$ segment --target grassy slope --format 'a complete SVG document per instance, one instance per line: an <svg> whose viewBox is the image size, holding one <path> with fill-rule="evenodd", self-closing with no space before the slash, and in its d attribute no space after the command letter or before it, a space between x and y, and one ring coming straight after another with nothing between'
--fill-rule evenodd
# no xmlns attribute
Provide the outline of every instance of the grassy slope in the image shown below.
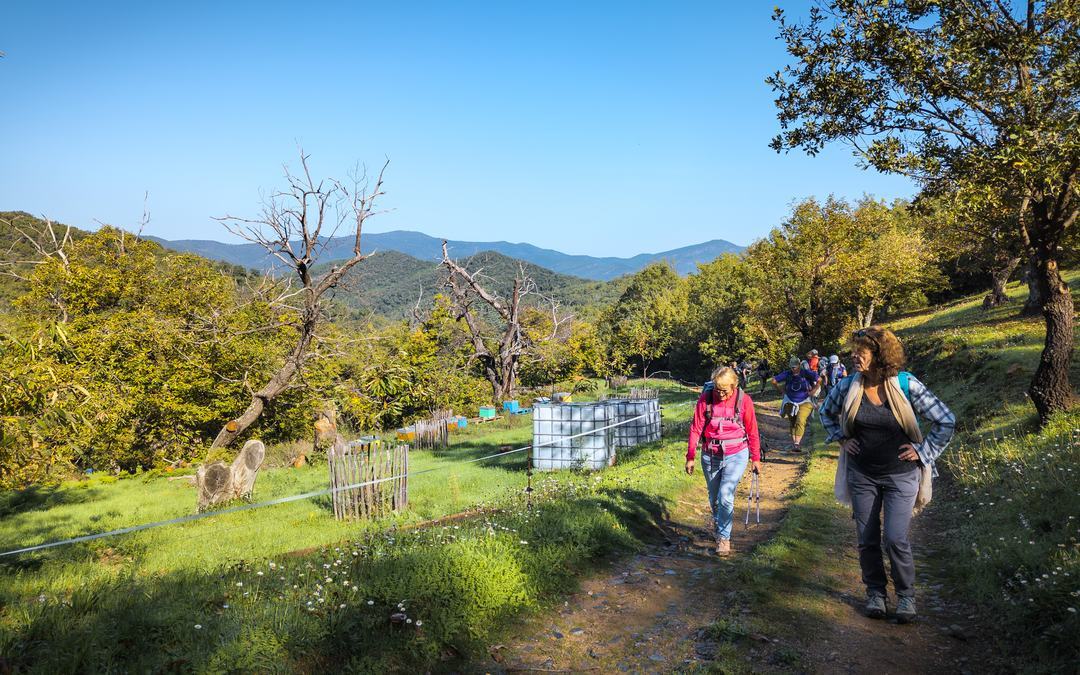
<svg viewBox="0 0 1080 675"><path fill-rule="evenodd" d="M956 411L960 432L938 465L944 476L935 483L935 500L919 524L937 530L945 546L934 553L928 566L945 577L956 594L976 604L980 618L1011 671L1068 672L1080 659L1080 620L1080 545L1080 408L1060 415L1040 433L1033 408L1023 395L1037 362L1044 334L1041 320L1015 317L1025 290L1015 285L1008 290L1013 302L988 313L980 309L981 297L973 297L893 322L912 356L911 369ZM754 607L753 615L722 614L708 631L722 646L713 670L729 673L746 671L748 655L765 648L775 669L801 671L807 666L801 651L810 647L820 627L852 609L836 599L846 563L832 553L849 535L850 517L834 500L835 448L817 449L778 537L736 564L746 585L732 605ZM748 639L755 633L798 637L764 648ZM1080 355L1073 359L1072 382L1080 382ZM1066 276L1076 293L1080 273ZM923 583L930 569L920 570Z"/></svg>
<svg viewBox="0 0 1080 675"><path fill-rule="evenodd" d="M339 525L319 503L303 502L229 515L26 557L6 564L0 579L0 651L15 665L43 671L176 668L182 670L322 670L344 666L360 670L426 667L457 651L469 652L520 612L545 605L575 585L577 576L595 566L605 555L634 549L671 498L691 481L679 471L680 439L675 437L623 454L617 467L599 474L537 477L536 509L528 513L520 499L524 478L517 455L495 468L459 462L528 438L527 425L506 431L483 429L441 457L417 453L413 469L439 465L445 469L416 477L411 488L412 506L402 523L453 512L482 500L502 507L485 519L408 532L373 526ZM6 496L0 541L19 544L190 512L194 496L190 488L156 479L62 488L47 494ZM277 470L260 477L256 498L265 499L326 485L321 468L306 470ZM408 615L424 622L386 631L387 618L404 601ZM688 406L668 406L665 422L680 421L689 414ZM315 545L325 547L315 553L290 557L286 552ZM663 395L668 402L690 398L687 393L670 390Z"/></svg>
<svg viewBox="0 0 1080 675"><path fill-rule="evenodd" d="M1025 391L1037 364L1044 337L1042 318L1022 319L1016 316L1026 289L1016 285L1009 288L1010 304L984 313L977 298L895 322L912 356L914 370L958 413L959 435L939 464L947 478L939 484L934 518L947 543L938 560L959 592L977 603L986 616L999 650L1012 658L1016 669L1044 672L1063 672L1080 661L1080 537L1080 406L1058 415L1041 431ZM1080 352L1075 351L1070 374L1074 387L1080 380ZM1065 275L1075 295L1080 289L1080 272Z"/></svg>

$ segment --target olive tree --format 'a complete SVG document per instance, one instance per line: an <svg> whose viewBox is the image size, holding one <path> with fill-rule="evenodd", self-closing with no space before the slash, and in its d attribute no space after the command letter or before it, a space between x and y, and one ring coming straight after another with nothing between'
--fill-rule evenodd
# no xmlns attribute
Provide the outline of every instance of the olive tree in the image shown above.
<svg viewBox="0 0 1080 675"><path fill-rule="evenodd" d="M928 189L947 183L973 205L1014 189L1019 196L1016 218L999 220L1000 226L1014 228L1033 266L1046 326L1045 344L1029 393L1042 420L1075 400L1067 375L1074 342L1072 298L1060 272L1061 247L1080 215L1080 27L1080 4L1073 0L1051 0L1018 4L986 0L820 0L804 22L791 22L779 8L773 15L792 62L766 80L775 90L781 132L771 142L776 151L801 149L812 155L834 140L848 143L861 162L880 171L908 175Z"/></svg>

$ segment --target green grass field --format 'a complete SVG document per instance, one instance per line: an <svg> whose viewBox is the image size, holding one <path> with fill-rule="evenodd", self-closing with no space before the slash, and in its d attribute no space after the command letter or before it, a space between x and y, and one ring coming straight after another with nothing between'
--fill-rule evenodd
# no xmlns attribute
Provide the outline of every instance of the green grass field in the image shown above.
<svg viewBox="0 0 1080 675"><path fill-rule="evenodd" d="M475 427L456 437L449 451L413 453L410 468L426 472L410 481L410 509L395 518L370 523L338 523L324 498L228 514L0 561L0 651L15 667L44 672L121 670L244 671L423 668L456 653L465 654L519 613L549 604L606 555L633 549L688 479L682 472L678 437L623 452L616 467L597 474L566 472L535 477L534 510L524 509L525 453L468 465L465 461L529 443L531 419L522 416L508 428L501 421ZM194 509L194 488L159 476L111 481L96 479L49 489L4 494L0 509L0 544L4 549L189 514ZM327 486L325 466L271 469L260 474L253 498L262 501ZM665 422L684 430L692 391L664 384ZM478 518L426 528L400 528L483 505L488 508ZM387 633L387 619L400 602L423 623Z"/></svg>
<svg viewBox="0 0 1080 675"><path fill-rule="evenodd" d="M521 416L508 430L501 421L456 436L449 451L418 451L410 454L411 471L424 472L410 481L410 508L400 516L378 522L351 523L334 520L328 496L209 518L45 552L30 557L32 568L64 569L63 573L43 575L47 579L63 584L87 581L102 575L180 570L206 571L229 561L259 559L363 534L366 529L377 529L440 517L523 488L525 479L526 452L468 465L462 461L497 453L502 446L524 447L531 438L531 420ZM157 475L146 479L137 476L120 480L105 477L49 488L7 493L0 502L0 546L3 550L187 515L194 511L195 489L185 481L171 481ZM261 471L252 500L264 501L326 488L328 481L326 464L299 468L280 468ZM40 588L43 574L18 572L15 592L25 594Z"/></svg>

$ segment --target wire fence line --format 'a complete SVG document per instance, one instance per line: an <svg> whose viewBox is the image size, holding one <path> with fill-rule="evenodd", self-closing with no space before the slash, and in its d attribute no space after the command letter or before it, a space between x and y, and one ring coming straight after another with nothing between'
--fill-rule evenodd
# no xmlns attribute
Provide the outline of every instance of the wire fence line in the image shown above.
<svg viewBox="0 0 1080 675"><path fill-rule="evenodd" d="M239 505L219 510L191 514L170 519L126 527L103 532L78 536L1 552L0 558L20 555L62 546L85 542L167 526L176 525L213 517L304 500L391 481L420 475L445 469L440 466L410 472L394 476L297 494L256 503ZM454 464L470 464L494 459L600 432L645 418L645 414L612 424L569 436L496 453L482 457L460 461Z"/></svg>

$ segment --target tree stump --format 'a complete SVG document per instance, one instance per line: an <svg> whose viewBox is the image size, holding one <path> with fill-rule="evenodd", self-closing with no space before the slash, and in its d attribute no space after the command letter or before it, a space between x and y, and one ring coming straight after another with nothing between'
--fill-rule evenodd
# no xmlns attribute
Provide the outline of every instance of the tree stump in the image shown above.
<svg viewBox="0 0 1080 675"><path fill-rule="evenodd" d="M325 456L331 448L344 446L345 440L338 431L336 420L336 411L332 403L328 403L319 411L317 419L314 425L314 435L313 454Z"/></svg>
<svg viewBox="0 0 1080 675"><path fill-rule="evenodd" d="M265 457L265 446L260 440L249 440L229 467L220 461L201 466L196 473L196 484L198 488L198 511L201 512L215 505L235 499L244 498L251 494L259 470Z"/></svg>

